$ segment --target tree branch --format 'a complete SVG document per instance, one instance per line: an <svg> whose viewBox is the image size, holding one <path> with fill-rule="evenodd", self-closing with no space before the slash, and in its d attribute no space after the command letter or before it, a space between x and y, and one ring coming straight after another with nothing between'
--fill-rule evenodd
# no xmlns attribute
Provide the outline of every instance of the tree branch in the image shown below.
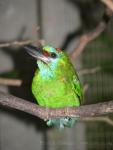
<svg viewBox="0 0 113 150"><path fill-rule="evenodd" d="M70 53L70 57L73 59L76 59L79 54L82 53L82 52L87 44L94 39L100 35L100 32L101 34L104 30L106 26L105 25L103 22L101 22L94 31L91 32L86 34L82 35L76 48Z"/></svg>
<svg viewBox="0 0 113 150"><path fill-rule="evenodd" d="M111 17L113 13L111 9L107 8L106 8L104 13L103 16L102 20L99 24L94 30L89 33L87 33L81 36L81 37L78 44L70 54L70 57L72 60L77 58L79 54L80 55L83 51L84 49L85 51L85 48L88 43L96 38L105 30L108 23L111 18Z"/></svg>
<svg viewBox="0 0 113 150"><path fill-rule="evenodd" d="M45 41L42 39L43 40L34 39L36 40L32 40L18 41L8 42L4 43L0 43L0 48L6 48L12 46L22 46L30 44L38 43L44 45Z"/></svg>
<svg viewBox="0 0 113 150"><path fill-rule="evenodd" d="M81 75L94 74L102 70L103 69L99 66L96 66L96 67L89 69L85 69L78 71L78 74Z"/></svg>
<svg viewBox="0 0 113 150"><path fill-rule="evenodd" d="M69 107L56 109L41 107L40 106L35 104L14 96L0 92L0 105L3 106L8 107L22 111L26 112L27 113L31 114L40 118L46 120L49 118L62 117L62 116L79 117L82 119L82 118L91 117L99 116L104 115L109 113L113 113L113 101L106 102L94 104L88 105L77 107Z"/></svg>
<svg viewBox="0 0 113 150"><path fill-rule="evenodd" d="M113 11L113 1L111 0L101 0L107 7Z"/></svg>
<svg viewBox="0 0 113 150"><path fill-rule="evenodd" d="M0 77L0 85L14 86L21 86L22 84L22 80L18 79L15 79L3 78Z"/></svg>
<svg viewBox="0 0 113 150"><path fill-rule="evenodd" d="M91 122L96 122L94 121L98 122L96 121L100 122L104 122L112 126L113 126L113 121L110 117L106 116L102 116L100 117L92 117L88 118L84 118L80 121Z"/></svg>

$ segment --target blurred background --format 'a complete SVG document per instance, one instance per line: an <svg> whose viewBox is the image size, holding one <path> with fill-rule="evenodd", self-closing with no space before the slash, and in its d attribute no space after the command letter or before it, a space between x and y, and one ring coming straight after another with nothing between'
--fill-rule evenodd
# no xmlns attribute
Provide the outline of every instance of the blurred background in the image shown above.
<svg viewBox="0 0 113 150"><path fill-rule="evenodd" d="M45 43L61 48L68 53L72 51L76 46L81 35L85 32L89 32L97 26L101 19L105 8L103 4L98 0L31 0L0 0L0 43L34 39L38 41L40 39L45 40ZM2 107L0 107L0 150L18 150L22 149L33 150L56 150L60 149L64 150L102 150L113 149L113 126L105 122L93 121L85 122L78 122L73 128L60 131L54 128L48 128L45 122L37 118L26 113ZM112 100L113 96L113 44L112 40L113 36L113 20L111 20L105 32L101 34L98 38L87 45L86 49L73 63L77 70L83 87L87 85L87 89L84 94L84 104L91 104L99 102ZM16 78L22 79L23 83L21 87L0 85L0 91L6 92L33 102L35 102L31 92L31 82L36 66L35 60L30 57L24 50L22 47L13 47L0 48L0 77L17 79ZM97 70L92 73L89 71L92 69ZM36 30L37 26L41 28L37 32ZM83 73L85 69L85 73Z"/></svg>

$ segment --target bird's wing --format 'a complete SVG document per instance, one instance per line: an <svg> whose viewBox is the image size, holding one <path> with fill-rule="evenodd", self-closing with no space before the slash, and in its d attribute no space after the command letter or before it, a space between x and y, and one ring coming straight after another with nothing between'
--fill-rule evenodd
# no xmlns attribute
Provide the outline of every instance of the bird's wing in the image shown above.
<svg viewBox="0 0 113 150"><path fill-rule="evenodd" d="M83 97L83 91L81 85L77 76L78 75L74 75L73 77L74 91L79 98L80 102L82 101Z"/></svg>

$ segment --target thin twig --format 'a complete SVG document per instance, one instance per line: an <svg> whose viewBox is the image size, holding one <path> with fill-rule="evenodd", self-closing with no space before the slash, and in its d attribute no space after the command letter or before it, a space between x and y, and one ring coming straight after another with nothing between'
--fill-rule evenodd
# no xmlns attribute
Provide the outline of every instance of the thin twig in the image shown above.
<svg viewBox="0 0 113 150"><path fill-rule="evenodd" d="M85 84L83 87L83 91L84 95L88 90L89 88L89 84Z"/></svg>
<svg viewBox="0 0 113 150"><path fill-rule="evenodd" d="M16 41L10 42L0 43L0 48L4 48L12 46L21 46L29 44L36 43L38 42L39 43L43 42L43 40L34 39L36 40L30 40L20 41ZM36 28L36 30L37 32L40 28L38 25Z"/></svg>
<svg viewBox="0 0 113 150"><path fill-rule="evenodd" d="M78 74L81 75L94 74L98 72L99 71L101 71L101 67L99 66L89 69L84 69L79 71Z"/></svg>
<svg viewBox="0 0 113 150"><path fill-rule="evenodd" d="M0 78L0 85L14 86L21 86L22 84L22 80L18 79L14 79L4 78Z"/></svg>
<svg viewBox="0 0 113 150"><path fill-rule="evenodd" d="M35 39L37 40L30 40L20 41L16 41L3 43L0 44L0 48L4 48L12 46L23 46L28 44L39 43L43 45L45 41L43 39L41 40Z"/></svg>
<svg viewBox="0 0 113 150"><path fill-rule="evenodd" d="M107 7L113 11L113 1L111 0L101 0L101 2L103 2Z"/></svg>
<svg viewBox="0 0 113 150"><path fill-rule="evenodd" d="M82 121L93 122L97 121L102 122L106 122L108 124L113 126L113 120L106 116L107 117L103 116L100 116L102 117L96 117L84 118L80 120Z"/></svg>
<svg viewBox="0 0 113 150"><path fill-rule="evenodd" d="M70 57L72 60L77 58L79 54L80 55L83 51L84 49L85 51L85 46L91 41L93 40L101 34L105 29L107 25L107 24L109 21L113 13L110 9L106 8L105 10L105 14L104 12L102 20L99 24L94 30L89 33L82 35L80 39L78 44L70 54Z"/></svg>
<svg viewBox="0 0 113 150"><path fill-rule="evenodd" d="M11 42L7 43L9 42L5 43L2 43L0 44L0 48L3 48L13 46L21 46L33 43L34 43L38 40L26 40L24 41L17 41Z"/></svg>
<svg viewBox="0 0 113 150"><path fill-rule="evenodd" d="M20 98L18 98L14 96L0 92L0 105L10 107L14 109L15 109L26 112L33 115L41 118L42 119L47 120L48 118L63 117L63 116L76 117L84 118L98 116L104 115L109 113L113 113L113 101L105 102L94 104L88 105L77 107L68 107L56 109L42 107L33 103L27 101Z"/></svg>
<svg viewBox="0 0 113 150"><path fill-rule="evenodd" d="M0 77L0 85L13 86L21 86L23 82L21 79L16 79L4 78ZM101 70L101 67L97 66L97 67L89 69L84 69L79 71L78 74L81 75L93 74L96 73ZM86 92L89 86L87 85L85 85L83 89L84 89Z"/></svg>
<svg viewBox="0 0 113 150"><path fill-rule="evenodd" d="M70 56L72 59L76 59L79 54L82 53L82 52L87 44L94 39L100 35L100 32L101 34L104 30L106 26L102 21L97 27L95 30L90 33L82 35L82 37L81 37L77 46L70 54Z"/></svg>

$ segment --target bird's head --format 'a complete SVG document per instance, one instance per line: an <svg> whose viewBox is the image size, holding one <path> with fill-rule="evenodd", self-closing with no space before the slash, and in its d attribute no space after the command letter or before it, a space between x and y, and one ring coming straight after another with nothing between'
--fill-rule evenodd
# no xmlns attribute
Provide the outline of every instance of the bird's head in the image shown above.
<svg viewBox="0 0 113 150"><path fill-rule="evenodd" d="M68 58L66 54L61 50L59 48L55 48L51 46L45 45L47 46L34 47L36 46L30 45L26 45L25 48L29 54L35 58L36 58L38 66L40 67L38 68L45 67L50 67L51 69L57 66L59 65L57 64L61 64L65 63L65 62Z"/></svg>

